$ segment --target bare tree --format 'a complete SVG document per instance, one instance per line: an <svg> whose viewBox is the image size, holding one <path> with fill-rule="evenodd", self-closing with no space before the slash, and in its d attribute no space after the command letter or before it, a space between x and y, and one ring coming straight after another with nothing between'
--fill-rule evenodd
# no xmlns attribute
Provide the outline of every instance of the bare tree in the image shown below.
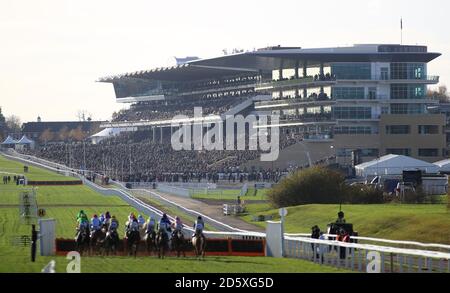
<svg viewBox="0 0 450 293"><path fill-rule="evenodd" d="M88 111L84 109L81 109L77 111L77 117L79 121L88 121L92 120L92 114L88 112Z"/></svg>
<svg viewBox="0 0 450 293"><path fill-rule="evenodd" d="M21 121L19 117L15 115L11 115L6 118L6 127L9 132L15 133L19 133L21 130Z"/></svg>
<svg viewBox="0 0 450 293"><path fill-rule="evenodd" d="M445 85L440 85L437 90L428 90L427 95L429 97L439 100L440 103L443 103L450 102L450 98L449 94Z"/></svg>

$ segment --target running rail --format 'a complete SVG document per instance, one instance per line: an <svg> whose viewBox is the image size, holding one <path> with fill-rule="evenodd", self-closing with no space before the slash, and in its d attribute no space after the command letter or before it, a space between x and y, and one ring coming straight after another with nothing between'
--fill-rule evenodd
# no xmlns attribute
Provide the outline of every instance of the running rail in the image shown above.
<svg viewBox="0 0 450 293"><path fill-rule="evenodd" d="M223 227L227 230L230 231L234 231L244 233L253 233L252 231L244 230L236 228L212 218L195 210L189 209L174 202L170 200L155 192L143 189L131 189L135 191L145 192L150 194L158 198L164 202L168 203L172 205L176 206L187 213L193 215L199 215L203 218L206 219L211 222ZM126 188L122 183L118 182L114 182L114 184L121 186L122 188ZM255 232L259 235L264 234L264 236L258 236L261 237L265 237L265 233L261 233Z"/></svg>

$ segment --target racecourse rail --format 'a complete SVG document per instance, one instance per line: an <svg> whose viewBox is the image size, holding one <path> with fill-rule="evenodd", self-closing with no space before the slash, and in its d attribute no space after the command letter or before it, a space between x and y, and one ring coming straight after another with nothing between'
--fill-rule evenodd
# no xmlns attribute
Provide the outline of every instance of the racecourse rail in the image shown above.
<svg viewBox="0 0 450 293"><path fill-rule="evenodd" d="M287 257L304 259L321 264L365 272L369 271L374 272L450 272L450 245L375 238L358 236L352 237L353 243L347 243L334 240L335 235L326 235L327 240L309 238L310 234L302 233L290 234L285 232L283 241L284 247L283 255ZM147 214L160 218L164 212L136 198L120 183L114 183L121 188L105 188L88 180L81 174L66 166L31 156L10 152L9 154L3 153L5 157L40 167L62 174L80 178L87 186L104 195L118 195L130 205ZM209 224L223 230L219 232L205 231L209 238L214 238L247 239L251 237L258 239L266 239L265 233L242 230L203 215ZM166 199L157 193L143 189L142 190L172 205L176 206L189 214L202 214L197 211L188 209ZM365 242L390 244L398 246L414 246L436 250L429 250L379 245L364 243ZM187 231L192 232L192 227L185 226Z"/></svg>

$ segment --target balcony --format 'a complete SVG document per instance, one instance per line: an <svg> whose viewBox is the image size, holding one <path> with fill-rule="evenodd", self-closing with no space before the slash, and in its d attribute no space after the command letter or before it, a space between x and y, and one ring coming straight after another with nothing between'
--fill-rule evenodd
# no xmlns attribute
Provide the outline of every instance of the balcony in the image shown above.
<svg viewBox="0 0 450 293"><path fill-rule="evenodd" d="M303 141L308 142L331 142L335 139L333 139L333 135L330 133L320 133L318 134L305 134Z"/></svg>
<svg viewBox="0 0 450 293"><path fill-rule="evenodd" d="M321 86L332 85L336 83L336 78L330 75L326 75L321 77L317 75L315 76L311 76L300 78L295 78L278 80L274 80L257 84L255 88L256 91L264 91L271 92L275 91L295 89L301 87L301 88L308 87L317 87Z"/></svg>
<svg viewBox="0 0 450 293"><path fill-rule="evenodd" d="M299 115L291 114L284 114L280 115L279 121L285 125L296 124L294 125L309 124L335 124L335 122L333 118L331 113L308 113L306 114L297 114Z"/></svg>
<svg viewBox="0 0 450 293"><path fill-rule="evenodd" d="M337 77L337 81L340 82L375 82L396 83L405 83L416 84L414 83L423 84L435 84L439 83L439 76L424 76L420 78L394 79L387 75L380 75L378 76L373 77L370 79L339 79L339 77Z"/></svg>
<svg viewBox="0 0 450 293"><path fill-rule="evenodd" d="M306 107L311 106L322 106L331 105L335 103L335 101L325 94L321 95L311 95L307 98L303 98L299 97L291 98L285 97L287 98L278 99L267 101L255 102L255 109L258 110L278 108L297 106L302 106Z"/></svg>

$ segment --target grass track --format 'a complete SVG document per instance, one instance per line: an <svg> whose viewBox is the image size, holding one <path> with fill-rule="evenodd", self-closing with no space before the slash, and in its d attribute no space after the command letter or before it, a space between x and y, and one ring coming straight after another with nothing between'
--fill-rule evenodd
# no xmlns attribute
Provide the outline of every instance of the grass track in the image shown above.
<svg viewBox="0 0 450 293"><path fill-rule="evenodd" d="M207 257L205 261L199 261L188 258L184 259L168 258L161 260L151 257L133 259L126 257L87 257L81 259L81 272L201 272L212 273L231 272L235 273L244 272L259 272L263 273L272 272L346 272L334 268L322 266L301 260L291 259L279 259L260 257ZM55 218L57 222L56 231L58 237L70 238L74 236L75 218L78 211L82 208L90 215L108 210L119 218L120 226L119 230L121 238L123 234L123 222L131 211L138 213L135 209L129 206L118 197L100 195L85 186L61 186L49 187L45 186L37 188L37 201L39 206L45 208L47 213L46 217ZM56 272L65 272L68 261L63 257L42 257L38 255L35 263L30 263L30 247L12 246L12 240L17 236L30 234L30 227L19 223L18 195L22 187L18 187L12 183L7 185L0 184L0 272L38 272L52 259L56 260ZM32 168L29 172L41 180L56 180L51 178L67 179L63 176L52 174L47 177L46 170ZM24 167L0 157L0 170L11 170L11 166L15 165L17 170Z"/></svg>

